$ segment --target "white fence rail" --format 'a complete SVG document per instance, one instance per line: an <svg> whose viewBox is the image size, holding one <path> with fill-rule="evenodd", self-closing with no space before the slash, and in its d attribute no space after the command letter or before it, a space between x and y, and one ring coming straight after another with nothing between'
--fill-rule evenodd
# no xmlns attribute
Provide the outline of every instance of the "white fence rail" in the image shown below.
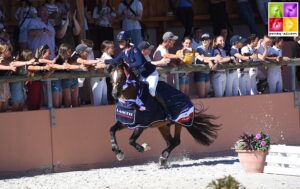
<svg viewBox="0 0 300 189"><path fill-rule="evenodd" d="M271 147L266 159L266 167L265 165L264 173L278 174L287 175L293 175L300 176L300 146L296 146L276 145L271 145Z"/></svg>

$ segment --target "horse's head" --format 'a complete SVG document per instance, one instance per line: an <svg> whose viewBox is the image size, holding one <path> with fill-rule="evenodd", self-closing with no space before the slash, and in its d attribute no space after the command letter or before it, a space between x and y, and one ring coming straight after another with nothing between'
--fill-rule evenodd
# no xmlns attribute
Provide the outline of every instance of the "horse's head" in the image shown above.
<svg viewBox="0 0 300 189"><path fill-rule="evenodd" d="M132 74L130 74L130 71L127 65L123 63L115 66L110 66L109 70L110 74L110 77L112 85L112 96L116 99L120 98L120 96L126 94L125 97L127 96L129 98L133 98L132 95L135 95L134 91L130 91L131 88L132 90L131 84L127 84L127 80L134 79L132 80L136 80L136 78L133 78ZM126 88L123 86L127 86Z"/></svg>

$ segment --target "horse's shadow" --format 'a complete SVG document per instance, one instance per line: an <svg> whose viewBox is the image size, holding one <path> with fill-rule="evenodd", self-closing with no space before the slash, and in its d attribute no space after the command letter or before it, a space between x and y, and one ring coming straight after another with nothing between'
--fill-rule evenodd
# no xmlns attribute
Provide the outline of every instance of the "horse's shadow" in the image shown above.
<svg viewBox="0 0 300 189"><path fill-rule="evenodd" d="M213 166L219 164L227 164L225 165L233 164L239 162L238 159L234 159L230 160L217 160L205 161L197 163L185 164L173 163L169 163L171 164L167 167L165 168L169 169L176 168L181 168L197 166L202 166L204 165L209 166Z"/></svg>

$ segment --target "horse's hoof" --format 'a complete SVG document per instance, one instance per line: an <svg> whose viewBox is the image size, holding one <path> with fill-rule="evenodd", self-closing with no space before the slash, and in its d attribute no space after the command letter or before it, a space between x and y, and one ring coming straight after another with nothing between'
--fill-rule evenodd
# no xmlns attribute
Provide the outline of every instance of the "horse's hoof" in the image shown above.
<svg viewBox="0 0 300 189"><path fill-rule="evenodd" d="M122 161L124 158L124 153L122 152L120 152L116 154L116 158L120 161Z"/></svg>
<svg viewBox="0 0 300 189"><path fill-rule="evenodd" d="M144 149L144 152L151 150L151 146L146 143L143 143L142 145Z"/></svg>
<svg viewBox="0 0 300 189"><path fill-rule="evenodd" d="M165 158L161 156L159 159L159 164L160 168L166 168L167 166L167 158Z"/></svg>

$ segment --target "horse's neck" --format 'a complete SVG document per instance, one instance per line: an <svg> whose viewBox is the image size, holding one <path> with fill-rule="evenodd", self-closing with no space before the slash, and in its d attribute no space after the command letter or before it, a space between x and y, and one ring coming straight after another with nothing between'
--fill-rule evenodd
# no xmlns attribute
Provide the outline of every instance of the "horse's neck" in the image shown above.
<svg viewBox="0 0 300 189"><path fill-rule="evenodd" d="M131 85L129 85L122 93L120 98L125 99L136 99L137 97L137 88L135 86Z"/></svg>

